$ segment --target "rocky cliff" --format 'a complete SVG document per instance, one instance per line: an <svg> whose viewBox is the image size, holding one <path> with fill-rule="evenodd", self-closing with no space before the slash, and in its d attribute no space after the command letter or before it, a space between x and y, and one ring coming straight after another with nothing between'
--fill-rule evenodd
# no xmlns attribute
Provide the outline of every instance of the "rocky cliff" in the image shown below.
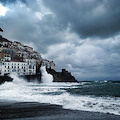
<svg viewBox="0 0 120 120"><path fill-rule="evenodd" d="M52 75L53 75L53 82L78 82L75 78L75 77L71 75L72 74L65 69L62 69L62 72L57 72L51 69L47 69L47 72Z"/></svg>

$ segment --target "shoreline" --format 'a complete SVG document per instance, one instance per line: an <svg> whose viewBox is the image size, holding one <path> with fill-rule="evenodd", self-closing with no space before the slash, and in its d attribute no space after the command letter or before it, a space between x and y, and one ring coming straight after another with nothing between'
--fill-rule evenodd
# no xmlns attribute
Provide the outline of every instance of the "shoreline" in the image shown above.
<svg viewBox="0 0 120 120"><path fill-rule="evenodd" d="M0 119L4 119L17 120L15 119L22 120L40 120L64 120L98 120L120 120L120 116L118 115L104 113L94 112L83 111L75 110L63 109L62 106L51 104L47 104L35 102L22 102L10 101L6 101L5 103L4 99L1 103L0 101Z"/></svg>

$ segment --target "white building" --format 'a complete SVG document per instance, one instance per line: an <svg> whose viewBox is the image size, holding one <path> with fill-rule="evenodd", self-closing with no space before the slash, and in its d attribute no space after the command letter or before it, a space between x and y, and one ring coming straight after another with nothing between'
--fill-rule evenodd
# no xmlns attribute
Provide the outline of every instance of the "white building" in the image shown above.
<svg viewBox="0 0 120 120"><path fill-rule="evenodd" d="M4 46L8 46L9 47L12 43L13 42L7 41L3 41L1 44Z"/></svg>
<svg viewBox="0 0 120 120"><path fill-rule="evenodd" d="M25 48L23 44L17 46L19 50L25 51Z"/></svg>
<svg viewBox="0 0 120 120"><path fill-rule="evenodd" d="M24 46L28 52L32 53L33 52L33 48L28 46Z"/></svg>
<svg viewBox="0 0 120 120"><path fill-rule="evenodd" d="M36 74L36 60L34 59L28 59L25 61L8 61L10 62L6 61L2 61L0 64L0 76L4 76L6 74L17 73L19 75L32 75Z"/></svg>
<svg viewBox="0 0 120 120"><path fill-rule="evenodd" d="M36 74L36 59L26 59L27 67L27 73L25 74L29 75L33 75Z"/></svg>
<svg viewBox="0 0 120 120"><path fill-rule="evenodd" d="M11 61L11 55L9 54L5 54L4 59L6 61Z"/></svg>
<svg viewBox="0 0 120 120"><path fill-rule="evenodd" d="M50 61L50 68L56 71L55 63L52 61Z"/></svg>
<svg viewBox="0 0 120 120"><path fill-rule="evenodd" d="M49 68L55 70L56 71L55 63L53 61L49 61L45 59L43 59L42 62L42 66L46 66L49 70Z"/></svg>
<svg viewBox="0 0 120 120"><path fill-rule="evenodd" d="M6 74L17 73L19 75L26 75L27 71L27 63L22 61L12 61L8 62L2 62L1 69L1 76L5 75Z"/></svg>
<svg viewBox="0 0 120 120"><path fill-rule="evenodd" d="M13 45L17 46L22 44L21 43L17 41L15 41L14 40Z"/></svg>

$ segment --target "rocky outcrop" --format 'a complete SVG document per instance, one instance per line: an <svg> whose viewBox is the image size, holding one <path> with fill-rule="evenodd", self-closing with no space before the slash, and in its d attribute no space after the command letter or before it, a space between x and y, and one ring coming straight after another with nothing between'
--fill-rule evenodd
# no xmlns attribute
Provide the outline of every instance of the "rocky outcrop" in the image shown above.
<svg viewBox="0 0 120 120"><path fill-rule="evenodd" d="M57 72L51 69L47 69L47 72L52 75L53 75L53 79L54 77L53 82L79 82L73 77L75 76L72 76L70 72L69 73L66 69L62 69L62 72Z"/></svg>
<svg viewBox="0 0 120 120"><path fill-rule="evenodd" d="M6 75L4 76L0 76L0 84L1 84L7 81L8 82L10 82L14 79Z"/></svg>

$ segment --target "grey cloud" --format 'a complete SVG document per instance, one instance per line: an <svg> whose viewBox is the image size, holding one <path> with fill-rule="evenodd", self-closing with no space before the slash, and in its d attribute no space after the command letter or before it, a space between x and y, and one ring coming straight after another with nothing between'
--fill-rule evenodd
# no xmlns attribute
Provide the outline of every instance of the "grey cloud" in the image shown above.
<svg viewBox="0 0 120 120"><path fill-rule="evenodd" d="M68 69L78 80L97 80L114 79L116 80L120 78L119 72L120 64L119 60L120 58L120 45L119 38L120 40L120 35L116 35L119 31L120 26L118 22L119 18L119 1L115 0L115 2L111 0L51 0L43 0L44 5L41 0L27 0L26 3L22 2L16 2L5 5L11 10L8 10L5 16L0 16L0 26L4 31L2 35L10 40L17 40L23 43L33 45L43 57L52 60L56 63L57 70L64 68ZM92 38L96 36L98 38Z"/></svg>
<svg viewBox="0 0 120 120"><path fill-rule="evenodd" d="M67 24L71 24L71 30L77 32L80 36L84 38L89 37L96 37L105 38L118 34L120 31L120 1L118 0L89 0L59 0L46 0L44 1L43 1L45 5L51 9L56 15L62 23Z"/></svg>
<svg viewBox="0 0 120 120"><path fill-rule="evenodd" d="M5 5L7 4L14 3L18 1L20 1L26 3L26 0L0 0L1 3Z"/></svg>
<svg viewBox="0 0 120 120"><path fill-rule="evenodd" d="M39 53L47 52L47 48L49 45L58 43L63 42L64 38L63 39L62 33L64 30L65 29L63 25L59 24L53 14L48 12L44 10L43 12L47 12L46 13L42 13L42 10L43 7L40 0L38 3L37 1L34 1L34 6L32 6L33 1L29 1L28 0L27 5L22 2L16 3L12 3L5 6L8 6L10 10L8 11L4 17L0 16L0 25L4 30L4 31L3 35L9 39L12 40L16 40L20 41L24 43L31 42L33 42L39 50L41 52Z"/></svg>
<svg viewBox="0 0 120 120"><path fill-rule="evenodd" d="M60 72L60 69L65 67L66 68L70 71L71 71L74 76L76 76L76 79L81 80L119 80L120 76L119 72L120 70L120 63L119 58L120 60L120 55L118 51L113 49L117 44L119 44L120 35L119 35L114 38L116 39L115 41L110 38L106 39L104 39L105 44L98 39L95 41L91 43L89 42L91 41L87 40L81 46L77 46L72 43L69 43L59 44L56 46L50 46L47 53L43 55L43 56L47 58L54 59L55 63L57 64L57 68ZM109 53L106 46L108 46L111 50ZM57 51L56 49L57 46Z"/></svg>

